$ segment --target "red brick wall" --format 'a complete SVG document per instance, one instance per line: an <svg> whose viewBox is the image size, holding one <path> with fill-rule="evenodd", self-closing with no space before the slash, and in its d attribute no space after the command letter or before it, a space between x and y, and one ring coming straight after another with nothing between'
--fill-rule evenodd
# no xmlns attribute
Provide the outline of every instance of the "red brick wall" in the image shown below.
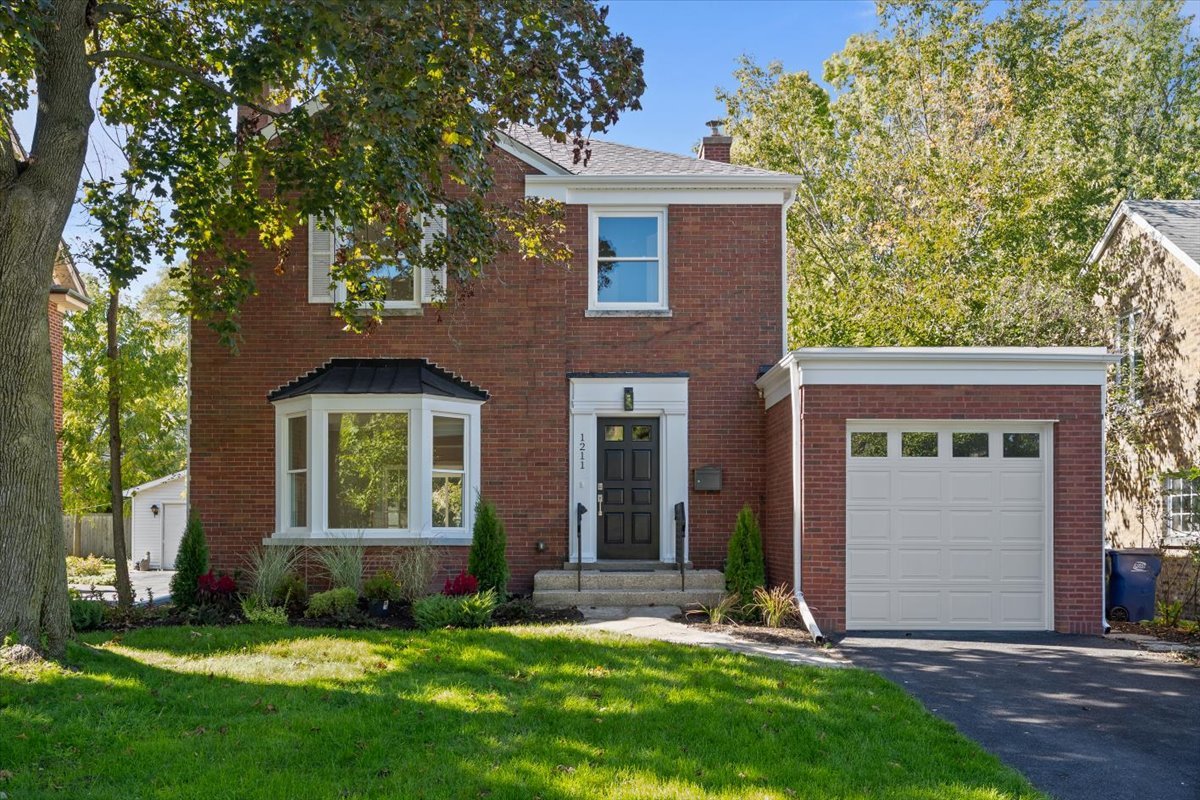
<svg viewBox="0 0 1200 800"><path fill-rule="evenodd" d="M791 586L794 582L793 541L792 425L791 402L786 398L767 409L765 425L765 472L766 501L762 522L763 541L768 583L772 585L785 583Z"/></svg>
<svg viewBox="0 0 1200 800"><path fill-rule="evenodd" d="M568 242L576 255L569 270L528 263L507 255L491 266L471 297L440 315L429 307L422 318L392 317L366 337L344 333L327 306L307 303L307 240L299 229L283 277L272 275L273 255L257 255L259 292L244 305L239 354L228 353L204 325L194 324L191 355L191 419L190 496L193 511L205 524L217 568L240 567L242 555L272 531L274 522L274 415L266 393L336 356L425 357L488 390L493 398L482 407L482 491L496 503L507 528L514 590L529 591L535 570L562 564L567 555L569 447L568 373L596 371L689 372L689 468L713 463L724 467L724 489L718 493L691 493L689 528L692 560L701 567L720 567L739 507L748 501L761 513L763 500L763 414L754 384L759 366L775 362L782 346L779 206L670 206L668 225L670 318L587 318L587 207L567 208ZM523 196L523 174L533 171L511 156L497 154L496 194L507 201ZM662 520L662 535L671 535L671 520ZM547 553L535 553L539 538L548 544Z"/></svg>
<svg viewBox="0 0 1200 800"><path fill-rule="evenodd" d="M1100 386L824 386L802 387L803 482L804 492L802 579L804 595L820 625L836 631L845 630L845 425L847 419L1058 419L1054 433L1054 629L1066 633L1101 633L1102 605L1102 428Z"/></svg>
<svg viewBox="0 0 1200 800"><path fill-rule="evenodd" d="M63 313L54 302L49 302L48 310L52 371L54 427L56 435L59 483L61 491L62 461L63 447L61 437L63 422Z"/></svg>

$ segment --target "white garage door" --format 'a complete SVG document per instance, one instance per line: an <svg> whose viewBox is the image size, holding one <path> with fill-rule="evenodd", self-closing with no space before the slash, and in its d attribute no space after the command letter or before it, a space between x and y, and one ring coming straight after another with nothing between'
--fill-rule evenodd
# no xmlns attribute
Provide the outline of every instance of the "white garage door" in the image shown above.
<svg viewBox="0 0 1200 800"><path fill-rule="evenodd" d="M908 422L854 422L847 426L847 545L846 559L847 627L853 629L1049 629L1050 578L1048 535L1051 426L1041 423Z"/></svg>

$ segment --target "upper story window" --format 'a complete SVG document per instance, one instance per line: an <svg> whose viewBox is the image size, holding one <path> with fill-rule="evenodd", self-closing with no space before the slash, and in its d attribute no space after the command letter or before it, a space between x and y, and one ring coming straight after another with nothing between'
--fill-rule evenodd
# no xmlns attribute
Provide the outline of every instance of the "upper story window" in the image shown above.
<svg viewBox="0 0 1200 800"><path fill-rule="evenodd" d="M332 279L331 269L337 253L342 248L351 248L350 257L354 257L354 248L359 244L377 245L380 253L392 253L394 249L386 239L384 227L381 223L370 224L351 231L341 230L310 216L308 236L309 275L308 294L310 303L331 303L346 299L346 288ZM422 304L437 301L444 297L446 285L446 271L444 267L437 269L414 269L401 254L376 258L370 266L369 275L383 283L385 290L384 309L419 309ZM422 248L427 247L438 235L445 235L446 221L443 207L439 206L437 212L422 218Z"/></svg>
<svg viewBox="0 0 1200 800"><path fill-rule="evenodd" d="M667 311L666 209L616 209L594 208L590 211L589 230L589 310L606 311Z"/></svg>
<svg viewBox="0 0 1200 800"><path fill-rule="evenodd" d="M1115 348L1121 359L1116 365L1115 388L1123 394L1123 398L1127 403L1141 403L1141 382L1144 363L1142 335L1143 311L1134 309L1118 316L1115 334Z"/></svg>

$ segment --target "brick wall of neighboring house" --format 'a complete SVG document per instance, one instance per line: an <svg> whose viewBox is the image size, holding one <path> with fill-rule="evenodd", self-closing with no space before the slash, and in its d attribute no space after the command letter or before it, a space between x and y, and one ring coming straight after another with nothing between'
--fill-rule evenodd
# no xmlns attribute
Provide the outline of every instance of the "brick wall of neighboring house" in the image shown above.
<svg viewBox="0 0 1200 800"><path fill-rule="evenodd" d="M1200 463L1200 421L1194 413L1200 406L1200 276L1128 218L1114 236L1101 265L1125 277L1133 287L1125 308L1113 308L1119 314L1134 306L1143 312L1143 329L1147 342L1145 349L1147 380L1169 388L1161 397L1145 391L1144 410L1151 410L1157 403L1161 409L1145 416L1153 427L1145 437L1159 444L1139 457L1131 443L1121 438L1119 425L1114 425L1110 445L1113 464L1122 465L1109 482L1106 522L1110 543L1116 547L1154 547L1160 544L1164 526L1161 492L1163 473ZM1141 276L1135 284L1129 276Z"/></svg>
<svg viewBox="0 0 1200 800"><path fill-rule="evenodd" d="M54 425L55 429L59 482L61 490L62 470L62 457L63 447L61 437L63 422L63 313L54 302L48 302L49 333L51 352Z"/></svg>
<svg viewBox="0 0 1200 800"><path fill-rule="evenodd" d="M763 513L763 414L754 384L758 368L779 358L781 341L780 206L670 206L667 228L670 318L587 318L587 207L570 205L566 210L567 240L575 255L569 270L504 256L490 266L470 297L443 312L428 306L422 317L391 317L365 337L345 333L327 306L307 302L307 239L299 229L283 277L272 275L273 255L259 251L252 236L245 243L254 255L259 291L242 309L239 353L231 354L202 323L192 326L190 496L192 510L206 525L214 566L231 569L274 528L274 414L266 393L336 356L424 357L490 391L491 399L482 408L482 492L495 502L507 527L514 591L529 591L536 570L561 565L567 555L569 397L568 372L687 372L689 376L689 468L712 463L724 467L724 489L717 493L690 493L691 560L699 567L720 567L739 507L746 502ZM524 176L531 168L500 152L496 156L496 198L511 201L524 196ZM534 550L538 539L549 544L545 554ZM662 535L670 535L670 520L662 520Z"/></svg>
<svg viewBox="0 0 1200 800"><path fill-rule="evenodd" d="M820 625L834 631L845 630L846 426L847 419L1055 419L1054 454L1054 626L1059 632L1100 633L1102 614L1102 424L1100 387L1093 386L850 386L822 385L801 387L803 455L802 589Z"/></svg>
<svg viewBox="0 0 1200 800"><path fill-rule="evenodd" d="M786 399L768 408L766 412L765 478L766 500L762 521L763 544L769 585L794 584L793 549L793 518L792 449L793 436L791 403Z"/></svg>

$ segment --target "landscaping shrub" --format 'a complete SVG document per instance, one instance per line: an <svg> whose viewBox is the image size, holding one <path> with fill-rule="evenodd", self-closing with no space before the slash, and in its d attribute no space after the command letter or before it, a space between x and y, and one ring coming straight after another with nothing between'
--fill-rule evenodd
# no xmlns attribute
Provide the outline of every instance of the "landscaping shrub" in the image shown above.
<svg viewBox="0 0 1200 800"><path fill-rule="evenodd" d="M72 627L75 631L80 632L96 629L102 624L105 614L106 604L100 601L88 600L77 597L72 597L69 601L69 610Z"/></svg>
<svg viewBox="0 0 1200 800"><path fill-rule="evenodd" d="M303 613L308 603L309 592L304 580L294 573L287 573L276 586L271 599L271 604L285 608L289 614L298 615Z"/></svg>
<svg viewBox="0 0 1200 800"><path fill-rule="evenodd" d="M66 556L67 579L69 583L87 584L109 586L115 584L115 561L90 554L85 557Z"/></svg>
<svg viewBox="0 0 1200 800"><path fill-rule="evenodd" d="M754 610L758 612L760 618L767 627L780 627L799 611L792 591L785 583L769 589L759 588L755 590L754 599L751 605Z"/></svg>
<svg viewBox="0 0 1200 800"><path fill-rule="evenodd" d="M476 504L472 543L469 554L467 571L478 579L480 588L484 590L494 589L499 598L507 598L507 586L510 574L506 559L506 534L504 526L492 504L480 497Z"/></svg>
<svg viewBox="0 0 1200 800"><path fill-rule="evenodd" d="M312 595L305 613L305 617L310 618L330 617L336 619L340 619L353 616L357 609L358 592L350 587L341 587Z"/></svg>
<svg viewBox="0 0 1200 800"><path fill-rule="evenodd" d="M392 600L398 598L398 587L392 573L388 571L382 571L377 573L365 582L363 586L363 594L366 598L374 600Z"/></svg>
<svg viewBox="0 0 1200 800"><path fill-rule="evenodd" d="M710 607L701 607L710 624L718 625L729 622L734 618L736 610L741 606L741 598L737 593L726 594L714 605Z"/></svg>
<svg viewBox="0 0 1200 800"><path fill-rule="evenodd" d="M443 595L452 596L461 596L478 592L480 587L480 582L475 576L463 571L456 576L447 579L443 588Z"/></svg>
<svg viewBox="0 0 1200 800"><path fill-rule="evenodd" d="M758 522L748 504L739 512L734 533L729 542L725 573L726 587L729 593L738 595L747 600L755 596L755 591L765 585L765 569L761 533Z"/></svg>
<svg viewBox="0 0 1200 800"><path fill-rule="evenodd" d="M253 550L246 559L250 580L250 593L264 606L274 603L278 588L291 574L299 558L299 550L293 546L271 546Z"/></svg>
<svg viewBox="0 0 1200 800"><path fill-rule="evenodd" d="M463 596L434 595L417 600L413 605L413 617L415 622L423 631L450 627L465 628L483 627L488 624L498 603L497 594L492 588L485 591Z"/></svg>
<svg viewBox="0 0 1200 800"><path fill-rule="evenodd" d="M208 560L209 552L202 525L199 519L192 517L187 524L180 545L175 564L176 572L170 581L171 600L178 608L185 609L195 606L198 602L199 580L208 570Z"/></svg>
<svg viewBox="0 0 1200 800"><path fill-rule="evenodd" d="M212 606L224 610L232 609L237 593L237 583L233 577L225 573L215 574L211 569L198 579L197 604L203 606Z"/></svg>
<svg viewBox="0 0 1200 800"><path fill-rule="evenodd" d="M429 594L431 584L438 569L438 554L435 548L423 544L402 549L397 554L393 569L393 573L397 584L398 597L410 603L423 596Z"/></svg>
<svg viewBox="0 0 1200 800"><path fill-rule="evenodd" d="M257 624L282 625L288 624L288 614L283 606L274 606L264 603L257 595L251 594L243 598L241 602L241 610L247 622Z"/></svg>
<svg viewBox="0 0 1200 800"><path fill-rule="evenodd" d="M328 575L332 586L336 588L348 588L353 590L356 596L361 593L365 550L360 539L351 544L341 544L321 547L317 549L318 558Z"/></svg>

